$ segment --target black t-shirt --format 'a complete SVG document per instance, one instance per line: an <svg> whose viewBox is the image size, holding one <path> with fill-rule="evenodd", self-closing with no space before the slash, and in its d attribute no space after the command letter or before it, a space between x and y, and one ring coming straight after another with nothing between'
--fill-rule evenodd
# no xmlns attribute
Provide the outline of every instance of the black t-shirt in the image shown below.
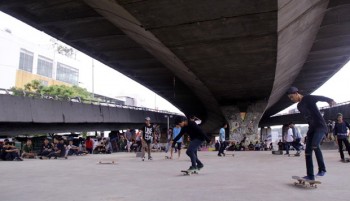
<svg viewBox="0 0 350 201"><path fill-rule="evenodd" d="M60 143L58 143L57 146L57 151L60 150L61 152L60 151L60 156L64 156L65 154L65 149L64 144Z"/></svg>
<svg viewBox="0 0 350 201"><path fill-rule="evenodd" d="M153 138L154 130L153 124L150 124L148 127L146 124L139 130L142 130L142 135L143 139L147 142L151 142L152 138Z"/></svg>
<svg viewBox="0 0 350 201"><path fill-rule="evenodd" d="M332 99L322 96L307 95L302 98L302 100L298 103L297 107L300 112L304 117L307 121L309 125L309 129L308 133L317 130L323 130L327 133L327 127L326 123L319 110L316 104L316 103L320 101L323 102L329 102L333 101Z"/></svg>
<svg viewBox="0 0 350 201"><path fill-rule="evenodd" d="M43 144L41 148L41 152L45 151L46 148L48 150L46 151L52 151L52 145L49 143L47 145ZM51 149L51 150L50 150L50 149Z"/></svg>

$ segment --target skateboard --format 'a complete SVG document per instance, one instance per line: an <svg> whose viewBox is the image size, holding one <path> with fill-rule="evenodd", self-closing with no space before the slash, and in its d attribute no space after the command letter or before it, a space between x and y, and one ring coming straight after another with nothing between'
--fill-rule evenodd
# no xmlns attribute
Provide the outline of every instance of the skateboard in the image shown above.
<svg viewBox="0 0 350 201"><path fill-rule="evenodd" d="M181 170L181 171L184 175L188 175L189 176L193 174L198 174L199 172L198 171L186 170Z"/></svg>
<svg viewBox="0 0 350 201"><path fill-rule="evenodd" d="M302 155L298 154L300 155L294 154L288 154L289 157L300 157Z"/></svg>
<svg viewBox="0 0 350 201"><path fill-rule="evenodd" d="M112 164L112 165L116 164L114 160L112 161L99 161L98 164Z"/></svg>
<svg viewBox="0 0 350 201"><path fill-rule="evenodd" d="M296 185L307 187L317 188L317 184L321 184L321 182L320 181L312 180L308 180L301 178L303 177L296 176L292 176L292 180L293 179L297 180L297 182L294 182L294 185L298 186Z"/></svg>
<svg viewBox="0 0 350 201"><path fill-rule="evenodd" d="M165 159L171 159L171 157L167 156L165 156Z"/></svg>

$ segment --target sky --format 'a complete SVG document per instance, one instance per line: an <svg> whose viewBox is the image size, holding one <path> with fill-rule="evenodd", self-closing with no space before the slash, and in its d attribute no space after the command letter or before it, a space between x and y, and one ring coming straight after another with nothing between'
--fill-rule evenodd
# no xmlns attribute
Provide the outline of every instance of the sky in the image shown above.
<svg viewBox="0 0 350 201"><path fill-rule="evenodd" d="M91 58L84 54L79 52L77 55L77 59L83 63L85 67L80 71L81 81L80 86L85 88L91 92L94 88L94 92L103 95L111 97L124 96L134 97L138 100L137 104L142 107L155 108L162 110L166 110L181 113L177 108L163 98L155 94L155 93L113 69L112 69L98 61L94 60L94 76L92 76L92 58ZM0 30L10 29L15 36L25 40L29 40L33 43L43 45L43 46L52 44L51 37L43 32L39 31L20 21L0 11ZM334 99L337 103L350 101L350 93L346 93L350 85L350 81L349 77L350 73L350 63L347 63L344 67L323 85L312 94L327 96ZM283 112L296 107L295 104L283 111ZM92 77L94 77L94 87L92 87Z"/></svg>

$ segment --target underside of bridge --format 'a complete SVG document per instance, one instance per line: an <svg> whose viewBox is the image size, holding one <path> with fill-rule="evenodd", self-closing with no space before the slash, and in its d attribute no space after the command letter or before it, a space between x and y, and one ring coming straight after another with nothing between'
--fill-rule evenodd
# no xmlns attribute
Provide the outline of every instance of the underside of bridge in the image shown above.
<svg viewBox="0 0 350 201"><path fill-rule="evenodd" d="M325 82L349 60L350 40L350 2L346 0L265 0L254 1L238 0L164 0L160 1L150 0L4 0L0 2L0 10L7 13L95 58L149 88L175 105L186 114L193 114L204 120L203 127L207 132L215 132L224 121L228 121L232 129L237 123L244 124L255 131L261 118L268 118L291 104L284 94L291 85L295 85L307 94L312 92Z"/></svg>

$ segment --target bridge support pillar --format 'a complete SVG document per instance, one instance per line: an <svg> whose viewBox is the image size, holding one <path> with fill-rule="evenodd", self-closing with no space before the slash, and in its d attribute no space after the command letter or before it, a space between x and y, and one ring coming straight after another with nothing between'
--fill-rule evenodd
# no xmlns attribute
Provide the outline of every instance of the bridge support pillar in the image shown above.
<svg viewBox="0 0 350 201"><path fill-rule="evenodd" d="M257 102L250 105L244 110L241 109L237 106L228 106L222 107L222 110L228 123L230 128L229 135L229 139L239 142L245 137L248 142L252 141L253 142L259 140L260 134L258 131L258 125L260 120L267 105L267 102Z"/></svg>

